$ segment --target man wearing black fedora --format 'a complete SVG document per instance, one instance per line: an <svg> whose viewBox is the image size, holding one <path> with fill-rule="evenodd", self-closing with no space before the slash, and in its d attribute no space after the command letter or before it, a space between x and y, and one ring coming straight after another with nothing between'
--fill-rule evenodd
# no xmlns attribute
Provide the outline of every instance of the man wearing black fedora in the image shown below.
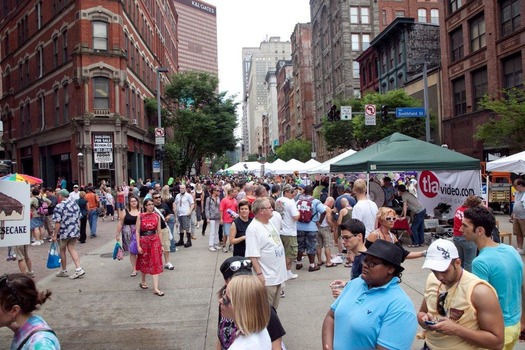
<svg viewBox="0 0 525 350"><path fill-rule="evenodd" d="M343 348L348 349L375 349L379 347L387 349L410 349L415 336L417 328L416 312L410 299L400 286L401 279L403 252L397 245L384 240L378 240L372 244L368 250L361 252L364 256L361 276L348 282L341 294L333 303L324 320L322 330L323 349ZM400 333L400 325L404 327Z"/></svg>

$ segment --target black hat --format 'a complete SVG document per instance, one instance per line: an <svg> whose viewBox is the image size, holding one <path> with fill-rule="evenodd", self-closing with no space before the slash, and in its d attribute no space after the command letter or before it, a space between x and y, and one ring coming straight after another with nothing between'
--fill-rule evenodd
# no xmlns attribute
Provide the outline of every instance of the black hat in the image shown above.
<svg viewBox="0 0 525 350"><path fill-rule="evenodd" d="M239 256L228 257L221 265L220 270L223 275L225 281L231 278L235 275L246 274L252 274L252 264L250 259L245 257ZM232 265L237 265L236 269L232 269ZM235 262L239 262L238 264L234 264Z"/></svg>
<svg viewBox="0 0 525 350"><path fill-rule="evenodd" d="M368 250L360 253L367 255L370 255L386 261L396 267L401 273L404 269L401 265L403 259L403 253L402 249L395 244L391 243L387 241L378 239L372 244Z"/></svg>

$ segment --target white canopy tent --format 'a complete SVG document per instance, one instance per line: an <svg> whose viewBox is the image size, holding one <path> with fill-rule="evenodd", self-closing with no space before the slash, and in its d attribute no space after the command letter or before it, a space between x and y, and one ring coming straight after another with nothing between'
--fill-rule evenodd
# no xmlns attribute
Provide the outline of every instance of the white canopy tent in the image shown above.
<svg viewBox="0 0 525 350"><path fill-rule="evenodd" d="M305 163L302 162L293 158L286 162L289 170L291 170L290 173L292 173L295 171L299 171L300 173L304 172L305 168Z"/></svg>
<svg viewBox="0 0 525 350"><path fill-rule="evenodd" d="M308 170L309 175L310 174L329 174L330 172L330 165L355 153L357 151L350 149L343 153L336 156L326 161L315 167Z"/></svg>
<svg viewBox="0 0 525 350"><path fill-rule="evenodd" d="M506 172L510 172L518 174L525 174L525 151L509 156L497 159L498 160L491 161L486 164L486 171Z"/></svg>
<svg viewBox="0 0 525 350"><path fill-rule="evenodd" d="M304 163L294 159L289 160L288 162L284 162L283 160L279 159L270 164L267 163L265 166L265 171L270 172L274 174L291 174L295 171L304 172Z"/></svg>
<svg viewBox="0 0 525 350"><path fill-rule="evenodd" d="M258 162L240 162L222 171L227 171L235 173L241 172L245 172L254 173L257 175L260 173L262 164Z"/></svg>
<svg viewBox="0 0 525 350"><path fill-rule="evenodd" d="M306 172L310 171L308 170L314 168L320 165L321 165L321 163L314 159L311 159L304 163L304 168Z"/></svg>

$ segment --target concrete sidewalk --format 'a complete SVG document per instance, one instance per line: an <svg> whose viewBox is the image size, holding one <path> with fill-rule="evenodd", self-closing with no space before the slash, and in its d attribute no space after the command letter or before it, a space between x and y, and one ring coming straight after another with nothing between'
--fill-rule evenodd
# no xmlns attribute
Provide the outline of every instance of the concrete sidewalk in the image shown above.
<svg viewBox="0 0 525 350"><path fill-rule="evenodd" d="M99 226L98 240L105 240L105 244L82 255L81 264L86 272L85 276L76 280L54 277L56 270L47 270L49 274L38 282L39 289L52 289L53 297L43 307L40 313L57 333L64 349L194 349L213 350L216 345L217 319L218 310L217 293L223 284L222 276L218 270L219 266L231 253L208 252L208 237L200 236L200 229L192 248L179 247L179 251L170 259L175 266L175 271L166 271L160 275L160 289L166 293L163 298L153 294L151 276L146 277L150 287L147 291L139 288L140 276L130 277L131 267L127 257L122 261L115 261L110 257L114 246L115 224L107 223ZM281 300L278 312L287 335L283 338L288 349L321 349L321 325L333 299L330 292L329 283L335 279L349 279L350 269L340 266L328 269L323 267L318 272L309 272L304 269L298 271L299 278L286 283L286 298ZM422 300L422 294L428 270L421 270L423 260L406 260L402 281L403 288L412 299L417 311ZM11 342L12 332L3 327L0 331L0 348L7 348ZM511 230L508 216L500 216L499 220L503 230ZM422 341L414 341L413 349L421 349ZM522 343L516 348L525 349ZM68 271L73 271L73 266L68 266Z"/></svg>

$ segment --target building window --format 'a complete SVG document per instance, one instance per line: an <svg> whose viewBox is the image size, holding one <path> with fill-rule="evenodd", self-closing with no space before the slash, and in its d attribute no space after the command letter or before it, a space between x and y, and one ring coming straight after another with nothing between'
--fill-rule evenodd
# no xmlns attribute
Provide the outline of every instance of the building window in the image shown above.
<svg viewBox="0 0 525 350"><path fill-rule="evenodd" d="M350 23L354 24L358 24L359 22L359 8L357 7L351 7L350 10Z"/></svg>
<svg viewBox="0 0 525 350"><path fill-rule="evenodd" d="M395 12L395 16L396 18L401 17L405 17L405 11L403 10L396 10Z"/></svg>
<svg viewBox="0 0 525 350"><path fill-rule="evenodd" d="M454 12L459 9L462 5L462 0L449 0L449 14L453 13Z"/></svg>
<svg viewBox="0 0 525 350"><path fill-rule="evenodd" d="M360 49L360 45L359 34L353 34L351 35L352 43L352 50L355 51L359 51Z"/></svg>
<svg viewBox="0 0 525 350"><path fill-rule="evenodd" d="M93 21L93 47L95 50L106 51L108 50L108 25L106 22L98 21Z"/></svg>
<svg viewBox="0 0 525 350"><path fill-rule="evenodd" d="M60 113L60 104L59 91L58 87L54 89L54 123L55 127L59 125Z"/></svg>
<svg viewBox="0 0 525 350"><path fill-rule="evenodd" d="M361 8L361 23L364 24L368 24L370 23L369 8Z"/></svg>
<svg viewBox="0 0 525 350"><path fill-rule="evenodd" d="M9 38L9 33L7 30L5 34L4 45L4 51L6 56L9 55L10 51Z"/></svg>
<svg viewBox="0 0 525 350"><path fill-rule="evenodd" d="M38 98L38 127L41 129L45 124L45 100L43 95L40 95Z"/></svg>
<svg viewBox="0 0 525 350"><path fill-rule="evenodd" d="M382 21L383 25L386 25L387 23L387 14L386 10L382 10Z"/></svg>
<svg viewBox="0 0 525 350"><path fill-rule="evenodd" d="M68 59L68 42L67 30L64 30L62 34L63 44L63 49L62 47L63 55L63 62L66 62Z"/></svg>
<svg viewBox="0 0 525 350"><path fill-rule="evenodd" d="M485 29L485 24L484 15L482 15L477 17L470 22L470 28L471 52L476 51L486 46Z"/></svg>
<svg viewBox="0 0 525 350"><path fill-rule="evenodd" d="M38 1L35 6L35 10L37 26L37 29L40 29L42 26L42 1Z"/></svg>
<svg viewBox="0 0 525 350"><path fill-rule="evenodd" d="M427 23L427 10L423 8L424 9L418 9L418 22L423 23Z"/></svg>
<svg viewBox="0 0 525 350"><path fill-rule="evenodd" d="M437 9L432 9L430 10L431 16L431 23L434 24L438 25L439 23L439 10Z"/></svg>
<svg viewBox="0 0 525 350"><path fill-rule="evenodd" d="M68 123L69 121L69 106L70 98L68 85L66 82L63 87L64 93L64 97L63 102L64 100L63 113L63 119L64 123Z"/></svg>
<svg viewBox="0 0 525 350"><path fill-rule="evenodd" d="M363 34L362 37L362 47L363 51L367 49L370 45L370 35L368 34Z"/></svg>
<svg viewBox="0 0 525 350"><path fill-rule="evenodd" d="M518 88L523 89L523 76L522 59L521 54L517 54L510 57L506 58L502 61L503 71L503 88L505 89Z"/></svg>
<svg viewBox="0 0 525 350"><path fill-rule="evenodd" d="M353 78L355 79L359 79L360 75L360 72L359 63L355 61L353 61Z"/></svg>
<svg viewBox="0 0 525 350"><path fill-rule="evenodd" d="M94 109L109 109L109 79L102 77L94 77Z"/></svg>
<svg viewBox="0 0 525 350"><path fill-rule="evenodd" d="M398 43L398 62L400 63L404 61L403 58L403 41L400 40Z"/></svg>
<svg viewBox="0 0 525 350"><path fill-rule="evenodd" d="M520 8L520 3L524 0L504 0L500 2L501 24L501 28L502 36L505 36L509 34L514 32L521 27Z"/></svg>
<svg viewBox="0 0 525 350"><path fill-rule="evenodd" d="M30 59L26 58L24 66L25 70L25 86L29 86L30 80L30 75L29 60Z"/></svg>
<svg viewBox="0 0 525 350"><path fill-rule="evenodd" d="M36 57L38 79L39 78L43 76L44 63L43 60L43 49L41 46L37 48Z"/></svg>
<svg viewBox="0 0 525 350"><path fill-rule="evenodd" d="M466 78L462 77L457 79L452 82L453 86L453 96L454 114L455 116L462 115L466 113L466 96L465 83L465 79Z"/></svg>
<svg viewBox="0 0 525 350"><path fill-rule="evenodd" d="M451 61L454 62L462 58L463 58L463 38L462 27L459 27L459 28L450 33L451 53Z"/></svg>
<svg viewBox="0 0 525 350"><path fill-rule="evenodd" d="M485 94L487 94L488 90L487 71L486 67L477 70L472 73L473 95L473 109L476 110L480 109L479 103L482 99Z"/></svg>
<svg viewBox="0 0 525 350"><path fill-rule="evenodd" d="M58 61L58 51L59 53L58 44L58 38L56 35L53 39L53 60L55 69L57 67L59 62Z"/></svg>

